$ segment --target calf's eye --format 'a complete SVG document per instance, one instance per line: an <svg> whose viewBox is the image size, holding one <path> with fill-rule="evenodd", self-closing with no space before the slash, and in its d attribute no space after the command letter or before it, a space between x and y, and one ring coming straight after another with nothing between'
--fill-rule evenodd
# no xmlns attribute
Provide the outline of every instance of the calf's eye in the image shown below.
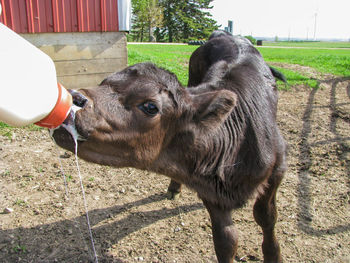
<svg viewBox="0 0 350 263"><path fill-rule="evenodd" d="M155 116L159 111L158 107L152 102L146 102L142 104L137 107L144 112L146 114L151 116Z"/></svg>

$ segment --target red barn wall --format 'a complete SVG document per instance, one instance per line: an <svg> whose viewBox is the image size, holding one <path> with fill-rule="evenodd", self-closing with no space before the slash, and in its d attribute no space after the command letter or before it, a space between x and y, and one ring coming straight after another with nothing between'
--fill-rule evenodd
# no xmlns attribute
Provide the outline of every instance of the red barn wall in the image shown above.
<svg viewBox="0 0 350 263"><path fill-rule="evenodd" d="M115 32L119 31L118 24L118 0L0 0L3 10L0 17L0 21L17 33L30 33L71 32Z"/></svg>

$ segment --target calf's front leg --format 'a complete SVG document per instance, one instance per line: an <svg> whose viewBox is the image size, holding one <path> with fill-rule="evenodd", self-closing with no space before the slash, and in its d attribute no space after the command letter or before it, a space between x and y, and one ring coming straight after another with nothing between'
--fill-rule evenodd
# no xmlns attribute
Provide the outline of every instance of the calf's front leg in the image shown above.
<svg viewBox="0 0 350 263"><path fill-rule="evenodd" d="M237 251L238 241L238 234L236 229L233 224L231 216L231 210L224 210L214 205L209 202L203 200L204 204L208 211L211 219L212 227L212 231L215 250L217 258L219 263L233 263L233 261Z"/></svg>

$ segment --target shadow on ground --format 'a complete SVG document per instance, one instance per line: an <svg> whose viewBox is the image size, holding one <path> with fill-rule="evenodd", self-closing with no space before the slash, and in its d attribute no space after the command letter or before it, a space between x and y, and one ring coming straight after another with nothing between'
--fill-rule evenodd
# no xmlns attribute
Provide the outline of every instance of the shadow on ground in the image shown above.
<svg viewBox="0 0 350 263"><path fill-rule="evenodd" d="M0 256L4 262L94 262L94 257L91 247L92 247L86 224L86 217L85 214L70 220L64 220L49 224L45 224L30 228L25 228L21 227L14 229L4 230L0 230L0 246L8 248L0 250L5 254ZM133 202L103 209L97 209L89 211L89 216L97 251L99 262L125 262L121 259L111 258L108 254L108 250L112 244L116 244L126 236L158 221L167 218L178 216L180 212L185 213L205 208L201 203L180 206L172 209L161 208L156 210L145 212L130 213L124 218L120 220L112 220L116 215L124 212L133 207L160 201L166 198L165 195L153 195ZM58 240L65 240L65 243L58 243L53 240L48 240L51 236ZM105 220L112 223L99 224ZM17 242L13 243L10 242L15 238Z"/></svg>

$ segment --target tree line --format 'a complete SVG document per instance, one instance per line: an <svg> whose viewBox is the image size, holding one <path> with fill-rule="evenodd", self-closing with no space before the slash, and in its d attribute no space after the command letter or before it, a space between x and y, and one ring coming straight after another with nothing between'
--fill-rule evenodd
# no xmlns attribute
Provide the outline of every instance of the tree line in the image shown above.
<svg viewBox="0 0 350 263"><path fill-rule="evenodd" d="M185 0L181 1L177 0L132 0L132 30L128 37L130 41L145 42L151 41L164 42L187 42L193 40L207 39L211 33L219 28L216 21L211 18L211 14L207 11L213 7L209 4L214 0Z"/></svg>

